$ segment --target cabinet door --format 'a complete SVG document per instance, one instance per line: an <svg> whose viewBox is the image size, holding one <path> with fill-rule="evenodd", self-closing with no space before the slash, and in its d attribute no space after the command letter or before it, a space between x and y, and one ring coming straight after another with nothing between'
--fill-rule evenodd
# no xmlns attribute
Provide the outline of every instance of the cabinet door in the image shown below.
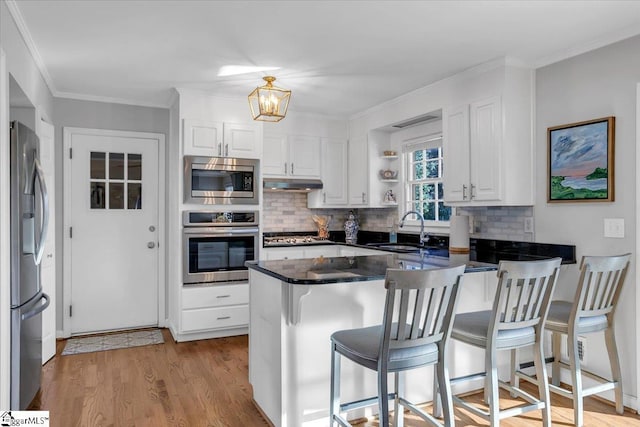
<svg viewBox="0 0 640 427"><path fill-rule="evenodd" d="M348 204L354 206L366 206L369 200L368 187L368 147L366 135L355 137L350 139L348 143Z"/></svg>
<svg viewBox="0 0 640 427"><path fill-rule="evenodd" d="M282 136L264 136L263 147L263 153L261 167L263 176L271 176L280 177L287 176L289 169L287 136L280 135Z"/></svg>
<svg viewBox="0 0 640 427"><path fill-rule="evenodd" d="M443 123L443 153L444 159L443 178L444 196L445 202L456 202L469 200L470 192L470 168L469 164L470 160L469 147L469 108L467 104L456 108L450 109L445 112Z"/></svg>
<svg viewBox="0 0 640 427"><path fill-rule="evenodd" d="M502 111L500 97L493 97L488 99L470 104L470 167L472 191L470 194L473 200L482 201L496 201L501 199L501 122L501 115Z"/></svg>
<svg viewBox="0 0 640 427"><path fill-rule="evenodd" d="M183 131L184 155L213 156L222 156L222 151L223 127L221 122L212 122L187 119L183 119Z"/></svg>
<svg viewBox="0 0 640 427"><path fill-rule="evenodd" d="M322 171L321 178L323 182L323 204L330 206L345 206L347 202L347 170L348 166L347 161L347 157L348 153L346 140L323 138L322 143Z"/></svg>
<svg viewBox="0 0 640 427"><path fill-rule="evenodd" d="M257 125L250 123L241 124L235 123L228 123L224 123L223 155L229 157L252 158L259 158L261 153L260 134L260 130Z"/></svg>
<svg viewBox="0 0 640 427"><path fill-rule="evenodd" d="M292 176L320 178L320 137L290 135L288 138L289 148L289 171Z"/></svg>
<svg viewBox="0 0 640 427"><path fill-rule="evenodd" d="M304 258L303 250L300 248L290 248L285 247L281 248L264 248L260 253L260 258L266 260L276 260L293 259L297 259Z"/></svg>

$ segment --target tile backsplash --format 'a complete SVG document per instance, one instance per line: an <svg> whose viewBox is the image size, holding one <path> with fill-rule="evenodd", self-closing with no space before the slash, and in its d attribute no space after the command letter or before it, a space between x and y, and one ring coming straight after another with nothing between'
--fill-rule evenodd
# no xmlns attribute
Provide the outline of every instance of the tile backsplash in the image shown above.
<svg viewBox="0 0 640 427"><path fill-rule="evenodd" d="M333 231L342 230L350 209L308 209L307 204L307 195L303 193L273 192L264 192L263 197L263 212L261 220L264 232L312 231L318 229L312 219L312 215L332 216L328 228ZM533 207L528 206L520 207L469 207L457 209L459 215L473 215L474 231L471 236L477 238L520 241L528 242L533 241L534 233L524 233L524 226L525 218L533 216ZM357 215L361 230L388 232L395 219L397 223L397 208L362 208L353 210Z"/></svg>
<svg viewBox="0 0 640 427"><path fill-rule="evenodd" d="M533 217L533 207L529 206L516 206L514 207L473 207L457 208L458 215L469 215L473 216L474 229L470 237L500 240L506 240L530 242L534 241L534 233L524 232L525 217Z"/></svg>

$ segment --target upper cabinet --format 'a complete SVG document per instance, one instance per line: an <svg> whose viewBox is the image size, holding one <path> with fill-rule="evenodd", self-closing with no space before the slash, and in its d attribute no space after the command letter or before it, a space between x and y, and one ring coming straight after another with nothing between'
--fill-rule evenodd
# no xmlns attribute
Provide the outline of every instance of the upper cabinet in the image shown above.
<svg viewBox="0 0 640 427"><path fill-rule="evenodd" d="M445 109L443 118L444 182L444 201L453 206L481 206L532 205L534 196L533 191L532 87L531 83L532 75L528 70L508 70L504 73L500 91L492 96L472 100Z"/></svg>
<svg viewBox="0 0 640 427"><path fill-rule="evenodd" d="M348 204L351 206L367 206L369 202L369 168L367 135L356 136L349 139L348 146Z"/></svg>
<svg viewBox="0 0 640 427"><path fill-rule="evenodd" d="M260 128L253 122L239 123L208 121L189 119L184 119L183 124L184 155L253 158L261 158L261 135Z"/></svg>
<svg viewBox="0 0 640 427"><path fill-rule="evenodd" d="M262 168L263 176L270 177L285 177L320 178L320 162L321 146L319 137L299 135L265 135L264 140L264 153L262 159Z"/></svg>
<svg viewBox="0 0 640 427"><path fill-rule="evenodd" d="M321 149L321 177L323 184L323 190L309 193L308 198L308 205L310 208L331 207L346 207L348 200L348 189L347 185L348 169L348 144L347 140L332 138L322 138Z"/></svg>

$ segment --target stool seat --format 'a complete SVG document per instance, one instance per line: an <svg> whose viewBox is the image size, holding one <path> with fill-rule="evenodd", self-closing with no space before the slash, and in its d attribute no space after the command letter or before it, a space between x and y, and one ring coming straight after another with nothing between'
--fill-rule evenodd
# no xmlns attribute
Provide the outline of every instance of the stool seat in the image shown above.
<svg viewBox="0 0 640 427"><path fill-rule="evenodd" d="M488 340L488 333L490 325L492 321L492 310L458 314L455 317L452 329L452 338L479 347L486 348ZM535 344L535 329L531 326L522 328L499 330L494 344L497 349L507 349L531 345Z"/></svg>
<svg viewBox="0 0 640 427"><path fill-rule="evenodd" d="M383 329L382 325L370 327L338 331L334 333L331 337L336 346L335 351L355 362L370 369L374 370L377 368ZM424 345L393 349L389 349L389 360L388 371L391 372L410 369L428 364L433 364L437 362L438 358L438 346L434 343Z"/></svg>
<svg viewBox="0 0 640 427"><path fill-rule="evenodd" d="M568 327L573 306L573 302L563 301L552 301L551 303L547 320L545 324L545 329L562 333L568 333ZM598 315L594 316L583 316L578 319L578 328L577 333L580 334L603 331L608 327L608 323L606 315Z"/></svg>

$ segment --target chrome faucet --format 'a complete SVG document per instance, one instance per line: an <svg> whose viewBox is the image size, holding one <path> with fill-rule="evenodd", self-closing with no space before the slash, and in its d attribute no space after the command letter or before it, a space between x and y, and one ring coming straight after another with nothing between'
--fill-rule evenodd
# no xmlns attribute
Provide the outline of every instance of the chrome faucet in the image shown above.
<svg viewBox="0 0 640 427"><path fill-rule="evenodd" d="M421 224L419 241L421 245L426 245L429 238L428 233L425 233L424 226L424 218L422 214L417 211L413 210L411 211L407 211L403 216L399 224L399 228L402 228L404 226L404 222L407 216L411 214L415 214L420 220Z"/></svg>

